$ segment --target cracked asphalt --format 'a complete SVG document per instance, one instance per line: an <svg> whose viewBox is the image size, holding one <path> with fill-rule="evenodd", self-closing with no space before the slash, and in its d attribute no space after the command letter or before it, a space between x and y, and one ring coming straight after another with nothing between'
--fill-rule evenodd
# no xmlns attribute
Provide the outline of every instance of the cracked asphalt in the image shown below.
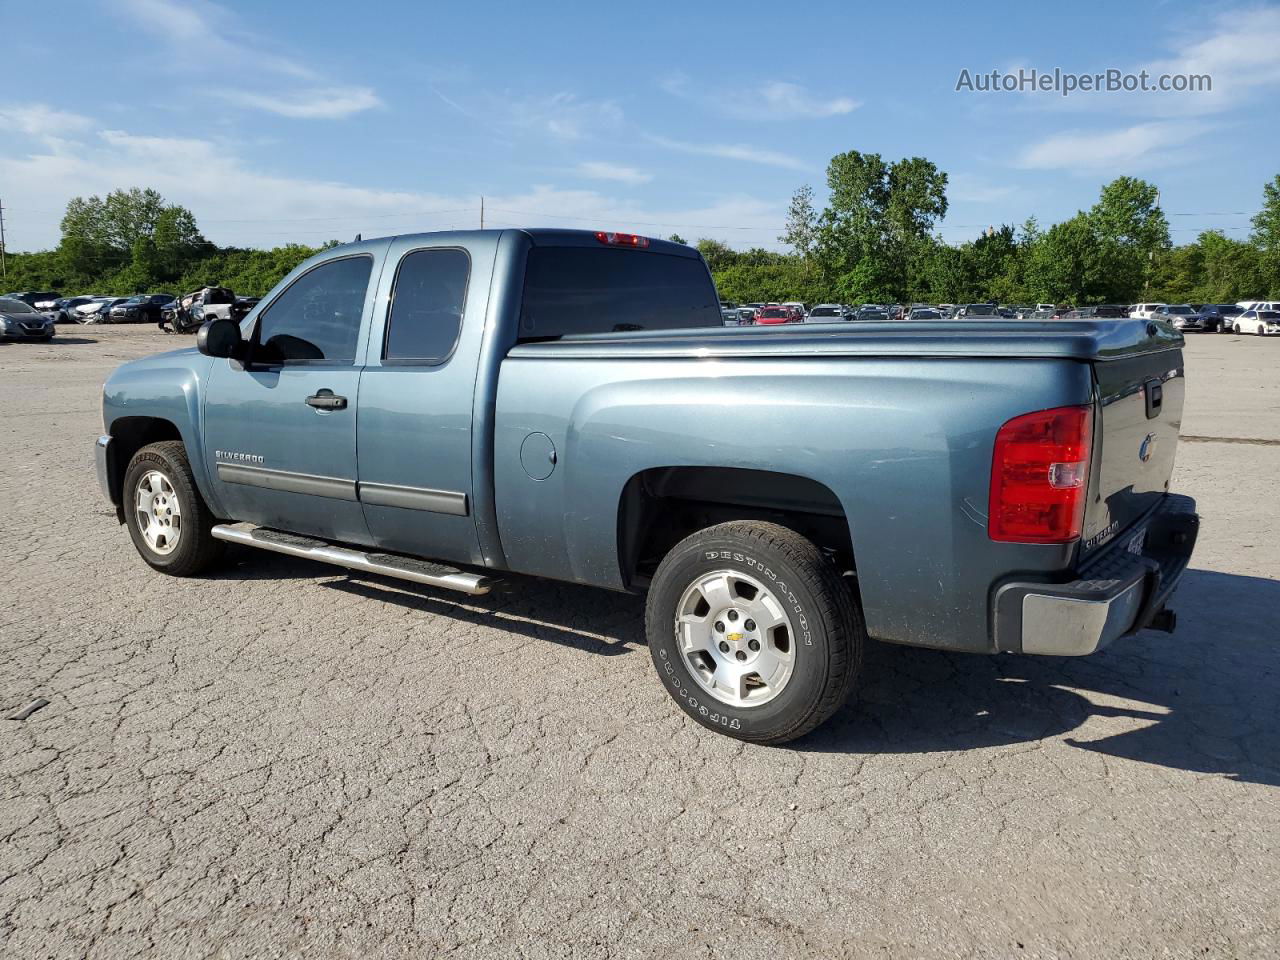
<svg viewBox="0 0 1280 960"><path fill-rule="evenodd" d="M1145 633L1091 658L1076 660L964 656L872 644L859 697L819 732L783 749L742 745L688 722L659 686L644 647L639 599L527 579L476 599L265 554L234 553L226 570L205 580L165 579L142 564L96 488L91 459L102 380L116 363L185 342L147 328L64 328L53 345L0 344L0 717L41 696L50 702L23 721L0 719L0 955L7 958L276 957L1259 957L1280 955L1280 509L1280 340L1201 335L1188 342L1189 398L1174 488L1198 498L1204 522L1198 553L1176 599L1177 634Z"/></svg>

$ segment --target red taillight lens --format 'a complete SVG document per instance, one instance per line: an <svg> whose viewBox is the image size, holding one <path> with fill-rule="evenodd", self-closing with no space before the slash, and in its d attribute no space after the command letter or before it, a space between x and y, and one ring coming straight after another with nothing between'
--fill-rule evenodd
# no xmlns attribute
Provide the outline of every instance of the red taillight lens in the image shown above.
<svg viewBox="0 0 1280 960"><path fill-rule="evenodd" d="M649 246L649 238L627 233L596 231L595 236L599 243L610 245L644 248Z"/></svg>
<svg viewBox="0 0 1280 960"><path fill-rule="evenodd" d="M1036 412L1014 418L1001 427L995 440L989 507L989 537L995 541L1036 543L1065 543L1080 537L1086 498L1091 448L1093 411L1091 406L1071 406Z"/></svg>

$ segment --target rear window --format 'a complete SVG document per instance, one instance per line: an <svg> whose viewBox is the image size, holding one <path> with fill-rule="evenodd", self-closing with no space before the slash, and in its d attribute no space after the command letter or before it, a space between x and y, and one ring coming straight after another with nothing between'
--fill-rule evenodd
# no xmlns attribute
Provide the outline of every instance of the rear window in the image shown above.
<svg viewBox="0 0 1280 960"><path fill-rule="evenodd" d="M700 259L634 251L577 247L535 247L529 253L520 321L520 341L551 339L579 334L652 330L719 327L723 324L718 297L704 262Z"/></svg>

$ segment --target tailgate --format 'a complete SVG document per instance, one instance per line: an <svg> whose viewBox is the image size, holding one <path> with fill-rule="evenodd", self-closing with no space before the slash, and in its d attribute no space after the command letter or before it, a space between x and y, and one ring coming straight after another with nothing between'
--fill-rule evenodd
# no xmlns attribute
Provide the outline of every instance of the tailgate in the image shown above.
<svg viewBox="0 0 1280 960"><path fill-rule="evenodd" d="M1082 538L1082 557L1094 552L1119 536L1156 505L1168 490L1173 467L1184 399L1183 355L1179 348L1093 363L1099 399L1098 419L1095 425L1094 459Z"/></svg>

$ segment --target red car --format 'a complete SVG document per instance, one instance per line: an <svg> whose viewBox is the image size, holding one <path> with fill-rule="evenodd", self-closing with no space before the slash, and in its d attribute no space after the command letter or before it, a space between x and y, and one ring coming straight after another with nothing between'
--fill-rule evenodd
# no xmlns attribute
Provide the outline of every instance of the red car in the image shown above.
<svg viewBox="0 0 1280 960"><path fill-rule="evenodd" d="M774 305L761 308L756 312L756 325L776 325L799 322L793 308Z"/></svg>

